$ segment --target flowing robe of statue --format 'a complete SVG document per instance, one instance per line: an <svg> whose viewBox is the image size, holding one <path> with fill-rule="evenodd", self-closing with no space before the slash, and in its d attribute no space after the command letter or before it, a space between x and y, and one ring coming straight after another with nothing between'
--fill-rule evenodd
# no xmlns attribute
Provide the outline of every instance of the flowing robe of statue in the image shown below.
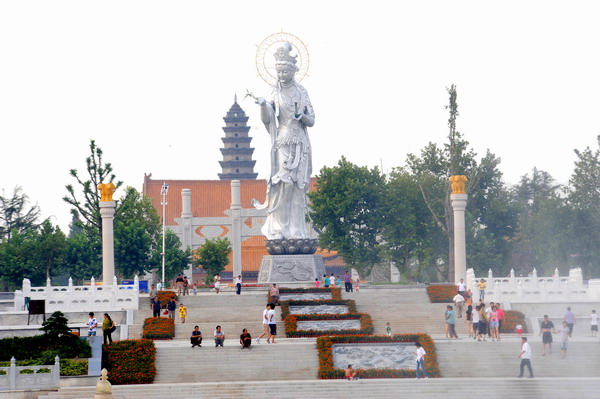
<svg viewBox="0 0 600 399"><path fill-rule="evenodd" d="M314 112L306 89L293 80L292 85L284 88L279 82L274 87L272 101L265 104L261 107L261 117L271 137L271 160L270 173L267 185L266 200L264 204L254 203L257 209L267 209L267 219L262 228L263 234L269 239L288 239L309 238L306 217L308 210L308 201L307 197L312 169L311 148L306 125L293 115L304 114L314 124Z"/></svg>

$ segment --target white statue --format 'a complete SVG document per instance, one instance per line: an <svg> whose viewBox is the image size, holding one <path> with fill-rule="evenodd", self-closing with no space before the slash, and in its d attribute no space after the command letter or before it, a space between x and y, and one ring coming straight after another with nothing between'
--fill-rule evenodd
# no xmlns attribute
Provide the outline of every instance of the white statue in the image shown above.
<svg viewBox="0 0 600 399"><path fill-rule="evenodd" d="M307 197L312 169L311 147L306 127L312 127L316 119L306 89L293 79L297 71L296 56L290 56L291 44L286 43L275 52L277 76L278 80L273 88L272 101L267 101L262 97L257 98L250 94L261 107L261 118L271 136L271 161L270 174L267 184L266 200L263 205L253 200L253 205L258 209L267 209L267 219L261 231L269 240L290 239L309 239L306 217L308 210L308 201Z"/></svg>

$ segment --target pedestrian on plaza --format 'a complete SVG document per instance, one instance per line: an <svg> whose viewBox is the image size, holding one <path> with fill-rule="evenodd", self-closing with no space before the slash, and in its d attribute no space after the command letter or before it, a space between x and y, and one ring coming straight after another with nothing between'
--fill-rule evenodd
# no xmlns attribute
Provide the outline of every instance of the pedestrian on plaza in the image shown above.
<svg viewBox="0 0 600 399"><path fill-rule="evenodd" d="M465 298L466 288L466 284L464 283L464 279L461 278L459 283L458 286L458 294Z"/></svg>
<svg viewBox="0 0 600 399"><path fill-rule="evenodd" d="M341 280L340 276L337 276L336 281L336 287L339 289L341 289Z"/></svg>
<svg viewBox="0 0 600 399"><path fill-rule="evenodd" d="M468 289L465 294L465 304L466 306L473 305L473 295L471 290L469 289Z"/></svg>
<svg viewBox="0 0 600 399"><path fill-rule="evenodd" d="M114 322L110 317L108 313L104 313L104 318L102 326L103 337L104 345L107 345L112 344L113 340L111 335L116 329Z"/></svg>
<svg viewBox="0 0 600 399"><path fill-rule="evenodd" d="M529 373L529 378L534 378L531 362L531 348L528 342L526 337L521 337L521 349L520 353L518 357L521 359L520 368L520 375L517 377L522 379L524 372L525 365L528 369Z"/></svg>
<svg viewBox="0 0 600 399"><path fill-rule="evenodd" d="M463 296L462 296L460 292L459 292L453 297L453 301L456 307L457 307L457 311L458 315L457 316L458 318L462 318L462 312L465 300Z"/></svg>
<svg viewBox="0 0 600 399"><path fill-rule="evenodd" d="M473 310L472 305L468 305L466 312L466 319L465 321L467 325L469 337L473 337Z"/></svg>
<svg viewBox="0 0 600 399"><path fill-rule="evenodd" d="M568 344L568 340L570 332L570 330L566 321L563 321L561 327L555 332L559 334L559 340L561 357L563 360L566 356L566 353Z"/></svg>
<svg viewBox="0 0 600 399"><path fill-rule="evenodd" d="M195 346L202 347L201 342L202 344L202 334L200 330L199 331L199 326L196 325L193 330L190 337L191 347L194 348Z"/></svg>
<svg viewBox="0 0 600 399"><path fill-rule="evenodd" d="M479 309L478 314L479 312L479 330L478 341L482 341L484 342L486 341L485 336L487 335L488 325L487 327L488 321L487 317L488 318L487 314L485 310L485 303L481 303L478 307Z"/></svg>
<svg viewBox="0 0 600 399"><path fill-rule="evenodd" d="M216 294L218 294L220 289L221 279L220 275L217 273L214 278L214 286Z"/></svg>
<svg viewBox="0 0 600 399"><path fill-rule="evenodd" d="M318 288L319 288L319 286L320 282L318 278L315 278L315 287Z"/></svg>
<svg viewBox="0 0 600 399"><path fill-rule="evenodd" d="M492 341L498 341L500 340L498 334L498 317L495 306L493 306L491 310L489 323L490 327L490 334Z"/></svg>
<svg viewBox="0 0 600 399"><path fill-rule="evenodd" d="M348 292L353 292L352 283L352 279L350 273L349 275L349 271L346 271L345 276L345 291Z"/></svg>
<svg viewBox="0 0 600 399"><path fill-rule="evenodd" d="M88 328L88 334L87 332L88 337L92 336L96 336L98 324L97 320L94 316L93 312L88 313L89 317L87 324Z"/></svg>
<svg viewBox="0 0 600 399"><path fill-rule="evenodd" d="M239 275L235 278L234 282L236 287L236 294L239 295L241 294L242 283L242 279L241 275Z"/></svg>
<svg viewBox="0 0 600 399"><path fill-rule="evenodd" d="M448 325L448 329L450 337L451 338L458 338L457 334L455 330L455 325L456 321L455 316L452 305L448 305L447 308L448 311L446 317L446 321Z"/></svg>
<svg viewBox="0 0 600 399"><path fill-rule="evenodd" d="M554 326L553 322L549 320L548 315L544 315L543 321L541 322L539 335L543 336L542 337L542 356L546 356L546 344L548 347L548 354L551 354L552 347L551 345L553 341L552 336L552 332L554 332Z"/></svg>
<svg viewBox="0 0 600 399"><path fill-rule="evenodd" d="M484 301L485 297L486 281L482 278L479 283L478 285L479 291L479 299Z"/></svg>
<svg viewBox="0 0 600 399"><path fill-rule="evenodd" d="M474 339L480 340L479 328L480 318L480 311L479 313L480 307L481 306L477 305L471 315L472 317L472 335Z"/></svg>
<svg viewBox="0 0 600 399"><path fill-rule="evenodd" d="M197 284L193 284L193 293L196 297L198 291L197 290Z"/></svg>
<svg viewBox="0 0 600 399"><path fill-rule="evenodd" d="M517 324L515 327L515 333L519 336L517 337L521 338L523 333L524 332L523 327L521 324Z"/></svg>
<svg viewBox="0 0 600 399"><path fill-rule="evenodd" d="M446 307L444 319L445 321L445 337L446 339L450 338L449 335L449 326L447 321L448 319L448 313L449 311Z"/></svg>
<svg viewBox="0 0 600 399"><path fill-rule="evenodd" d="M356 292L360 292L360 279L358 278L356 278L355 283Z"/></svg>
<svg viewBox="0 0 600 399"><path fill-rule="evenodd" d="M345 370L345 378L349 381L354 381L358 379L357 375L357 371L354 371L351 364L349 364Z"/></svg>
<svg viewBox="0 0 600 399"><path fill-rule="evenodd" d="M267 343L270 343L275 344L275 340L277 333L276 317L275 308L275 304L271 303L270 305L270 309L267 313L267 317L269 322L269 334L267 338Z"/></svg>
<svg viewBox="0 0 600 399"><path fill-rule="evenodd" d="M248 332L246 328L244 328L241 335L240 336L240 340L241 348L242 350L246 348L251 350L251 346L252 340L251 336Z"/></svg>
<svg viewBox="0 0 600 399"><path fill-rule="evenodd" d="M279 304L280 294L278 286L274 283L273 284L270 290L271 302L272 303L275 305Z"/></svg>
<svg viewBox="0 0 600 399"><path fill-rule="evenodd" d="M567 307L567 312L566 312L564 317L564 321L566 321L570 330L570 332L569 337L573 336L572 335L574 325L576 321L575 314L572 312L570 307Z"/></svg>
<svg viewBox="0 0 600 399"><path fill-rule="evenodd" d="M497 332L498 336L498 340L500 340L500 338L502 326L503 321L505 317L505 313L503 309L501 307L500 303L496 303L496 310L498 321L498 327Z"/></svg>
<svg viewBox="0 0 600 399"><path fill-rule="evenodd" d="M225 334L221 329L221 325L217 326L215 332L214 330L214 335L215 347L221 346L222 348L225 340Z"/></svg>
<svg viewBox="0 0 600 399"><path fill-rule="evenodd" d="M490 302L490 304L486 309L485 307L487 326L487 332L488 338L491 338L491 330L490 321L491 317L492 309L494 306L494 302Z"/></svg>
<svg viewBox="0 0 600 399"><path fill-rule="evenodd" d="M178 296L181 296L183 287L183 278L181 274L178 274L178 275L175 281L176 287L178 294Z"/></svg>
<svg viewBox="0 0 600 399"><path fill-rule="evenodd" d="M156 297L154 297L151 303L151 307L153 312L153 316L151 317L160 317L161 305L160 301L159 300L157 295Z"/></svg>
<svg viewBox="0 0 600 399"><path fill-rule="evenodd" d="M331 281L330 280L329 276L325 275L323 277L324 286L325 288L329 288L330 286Z"/></svg>
<svg viewBox="0 0 600 399"><path fill-rule="evenodd" d="M260 344L260 339L266 335L268 336L269 332L269 324L268 313L270 309L270 303L268 303L263 311L262 318L262 330L261 334L257 337L257 344Z"/></svg>
<svg viewBox="0 0 600 399"><path fill-rule="evenodd" d="M158 293L158 292L154 284L152 284L149 292L149 296L151 301L151 309L152 307L152 303L153 299L157 297Z"/></svg>
<svg viewBox="0 0 600 399"><path fill-rule="evenodd" d="M180 302L179 311L179 315L182 323L185 323L185 319L187 314L187 309L182 302L181 304Z"/></svg>
<svg viewBox="0 0 600 399"><path fill-rule="evenodd" d="M598 331L598 315L597 315L595 310L592 310L592 313L590 317L591 331L591 336L594 337L597 335Z"/></svg>
<svg viewBox="0 0 600 399"><path fill-rule="evenodd" d="M189 295L189 282L186 275L185 277L184 275L182 284L183 288L183 296Z"/></svg>
<svg viewBox="0 0 600 399"><path fill-rule="evenodd" d="M175 318L175 313L177 306L177 304L174 297L173 296L167 304L168 317L174 320Z"/></svg>
<svg viewBox="0 0 600 399"><path fill-rule="evenodd" d="M417 347L416 352L416 379L419 379L419 371L420 369L423 375L427 380L428 376L424 366L424 362L426 354L426 352L422 346L419 342L416 342L415 345Z"/></svg>

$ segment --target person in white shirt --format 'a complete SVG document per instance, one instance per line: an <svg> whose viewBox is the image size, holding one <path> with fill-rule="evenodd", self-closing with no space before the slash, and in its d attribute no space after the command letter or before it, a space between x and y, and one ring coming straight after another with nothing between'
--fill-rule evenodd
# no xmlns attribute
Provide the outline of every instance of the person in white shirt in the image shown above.
<svg viewBox="0 0 600 399"><path fill-rule="evenodd" d="M258 336L256 340L257 344L260 344L260 339L265 336L269 334L269 324L268 313L270 309L270 303L268 303L263 311L262 318L262 331L260 335Z"/></svg>
<svg viewBox="0 0 600 399"><path fill-rule="evenodd" d="M419 371L420 369L425 378L428 378L428 375L424 367L424 360L426 353L422 346L419 342L416 342L415 345L417 347L416 354L416 379L419 379Z"/></svg>
<svg viewBox="0 0 600 399"><path fill-rule="evenodd" d="M239 295L241 294L242 280L241 275L238 275L234 280L234 282L236 286L236 294Z"/></svg>
<svg viewBox="0 0 600 399"><path fill-rule="evenodd" d="M560 346L561 358L565 359L568 344L568 340L570 332L570 330L566 322L564 320L561 327L557 330L554 332L559 334L559 340Z"/></svg>
<svg viewBox="0 0 600 399"><path fill-rule="evenodd" d="M462 296L464 297L465 296L466 288L466 284L464 283L464 279L461 278L459 283L458 286L458 293Z"/></svg>
<svg viewBox="0 0 600 399"><path fill-rule="evenodd" d="M98 323L96 318L94 317L94 313L90 311L89 315L89 319L87 323L88 327L88 336L96 336L97 332Z"/></svg>
<svg viewBox="0 0 600 399"><path fill-rule="evenodd" d="M595 337L597 335L598 329L598 315L597 315L595 310L592 310L592 313L590 317L591 321L591 333L592 337Z"/></svg>
<svg viewBox="0 0 600 399"><path fill-rule="evenodd" d="M267 313L267 316L269 324L268 323L269 329L269 334L267 338L267 343L271 343L275 344L275 339L277 334L276 327L277 327L276 323L275 308L275 304L271 303L270 305L270 309Z"/></svg>
<svg viewBox="0 0 600 399"><path fill-rule="evenodd" d="M465 300L463 296L459 292L458 294L454 296L453 301L457 307L458 318L462 318L462 314L464 302Z"/></svg>
<svg viewBox="0 0 600 399"><path fill-rule="evenodd" d="M522 378L524 373L525 366L527 366L529 373L529 378L534 378L531 363L531 348L527 341L527 337L521 337L521 351L518 357L521 359L520 368L520 374L517 378Z"/></svg>
<svg viewBox="0 0 600 399"><path fill-rule="evenodd" d="M490 323L489 322L492 312L492 307L494 306L494 302L490 302L489 306L486 309L485 307L485 312L487 316L488 323L487 324L487 333L488 337L491 337Z"/></svg>

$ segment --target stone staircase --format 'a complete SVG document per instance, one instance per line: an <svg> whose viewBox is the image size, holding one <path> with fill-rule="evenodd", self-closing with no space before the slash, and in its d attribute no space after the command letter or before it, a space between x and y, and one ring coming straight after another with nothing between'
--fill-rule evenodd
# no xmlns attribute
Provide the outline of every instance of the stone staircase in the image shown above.
<svg viewBox="0 0 600 399"><path fill-rule="evenodd" d="M383 289L364 289L359 292L348 293L342 292L343 299L353 299L356 303L358 312L371 314L376 334L385 334L386 323L389 322L393 334L422 332L432 335L444 334L445 323L444 316L447 304L443 303L430 303L425 289L419 288ZM467 327L463 318L457 319L456 330L459 337L467 335Z"/></svg>
<svg viewBox="0 0 600 399"><path fill-rule="evenodd" d="M305 399L315 398L340 399L391 398L462 399L471 395L474 390L482 391L483 396L490 399L523 398L529 399L575 397L579 399L597 399L600 388L600 378L577 378L571 379L553 378L520 379L514 378L441 378L424 380L404 379L385 379L363 380L352 382L341 380L242 381L232 379L226 382L208 383L165 384L113 386L113 398L118 399L144 398L149 399L171 397L179 399L196 398L219 399L239 398L256 399L274 398ZM65 398L92 398L94 394L93 386L84 388L62 388L57 392L41 397L50 399Z"/></svg>

